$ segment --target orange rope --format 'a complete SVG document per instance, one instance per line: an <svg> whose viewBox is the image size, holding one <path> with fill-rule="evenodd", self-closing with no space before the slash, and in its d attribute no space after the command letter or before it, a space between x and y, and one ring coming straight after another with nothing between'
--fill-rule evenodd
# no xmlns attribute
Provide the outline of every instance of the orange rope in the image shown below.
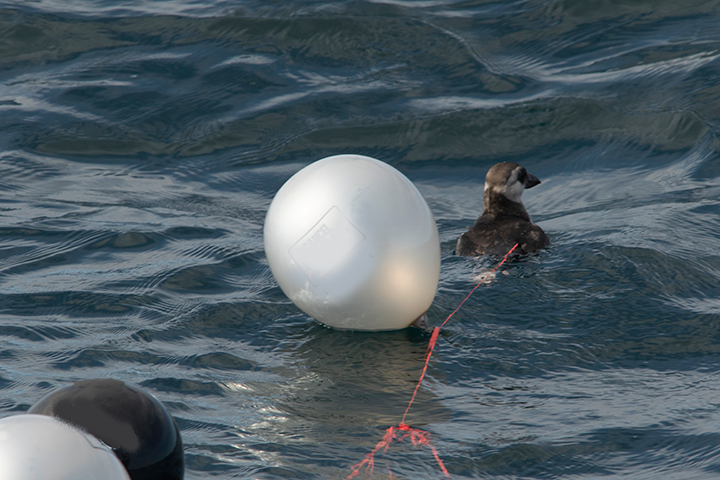
<svg viewBox="0 0 720 480"><path fill-rule="evenodd" d="M351 473L345 480L349 480L359 475L361 468L365 465L365 473L371 475L374 468L374 454L381 450L385 454L393 440L401 441L409 436L414 446L422 446L426 445L430 447L437 462L446 477L451 477L434 446L429 441L430 433L408 426L405 422L406 417L415 399L428 367L430 358L439 335L440 330L471 296L477 288L501 266L505 263L508 257L520 244L515 244L508 252L500 263L494 269L484 276L440 326L434 328L427 349L424 366L419 380L416 385L413 394L400 423L397 427L389 427L382 439L375 447L361 462L351 467ZM404 431L409 433L398 436L395 431ZM391 479L393 473L388 469Z"/></svg>

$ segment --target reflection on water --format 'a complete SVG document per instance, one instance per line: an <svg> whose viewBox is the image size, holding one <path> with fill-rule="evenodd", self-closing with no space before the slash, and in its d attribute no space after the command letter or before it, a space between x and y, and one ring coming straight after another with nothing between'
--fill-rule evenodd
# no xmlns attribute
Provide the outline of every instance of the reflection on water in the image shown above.
<svg viewBox="0 0 720 480"><path fill-rule="evenodd" d="M410 178L425 197L437 221L443 251L439 291L428 313L431 324L440 324L499 259L453 257L456 238L480 215L485 172L495 162L516 160L544 181L522 197L531 216L552 237L549 249L508 262L492 280L479 288L443 329L408 422L427 431L454 478L503 477L576 478L618 477L715 478L718 472L716 374L718 369L720 184L717 7L709 2L447 1L239 2L10 2L0 9L0 416L22 413L53 388L86 378L115 377L152 391L178 420L186 448L188 478L343 478L402 416L421 372L428 336L416 330L367 334L330 330L307 318L283 295L268 269L261 231L270 199L285 181L310 162L337 153L358 153L385 160ZM384 478L385 461L398 478L437 478L439 472L430 452L396 443L379 462L374 478Z"/></svg>

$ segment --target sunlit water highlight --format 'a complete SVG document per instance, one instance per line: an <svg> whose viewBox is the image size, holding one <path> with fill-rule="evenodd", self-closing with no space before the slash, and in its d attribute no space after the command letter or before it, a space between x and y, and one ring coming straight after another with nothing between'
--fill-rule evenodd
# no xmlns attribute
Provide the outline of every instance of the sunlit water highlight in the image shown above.
<svg viewBox="0 0 720 480"><path fill-rule="evenodd" d="M429 313L431 324L440 324L498 258L463 259L452 255L455 240L481 211L484 174L497 161L518 161L544 182L524 195L526 208L552 239L547 251L510 262L469 300L442 331L425 380L406 422L427 431L453 478L716 478L720 469L720 382L720 161L717 155L720 111L718 5L712 2L464 1L130 2L40 0L0 2L0 416L21 414L50 390L80 379L112 377L142 386L160 399L179 422L185 444L188 478L342 479L401 418L420 373L428 338L416 332L360 333L334 331L315 323L289 302L272 278L263 251L262 226L270 200L287 178L314 160L340 153L359 153L387 161L415 182L438 221L443 253L439 291ZM398 443L379 462L374 478L388 478L385 461L397 478L438 478L440 473L429 451Z"/></svg>

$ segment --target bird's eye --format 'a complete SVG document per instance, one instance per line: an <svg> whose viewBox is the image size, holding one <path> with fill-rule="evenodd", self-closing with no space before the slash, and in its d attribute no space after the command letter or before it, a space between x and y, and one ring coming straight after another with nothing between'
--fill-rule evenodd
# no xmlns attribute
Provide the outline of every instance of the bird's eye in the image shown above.
<svg viewBox="0 0 720 480"><path fill-rule="evenodd" d="M518 176L518 182L523 183L525 183L526 177L526 173L523 171L522 170Z"/></svg>

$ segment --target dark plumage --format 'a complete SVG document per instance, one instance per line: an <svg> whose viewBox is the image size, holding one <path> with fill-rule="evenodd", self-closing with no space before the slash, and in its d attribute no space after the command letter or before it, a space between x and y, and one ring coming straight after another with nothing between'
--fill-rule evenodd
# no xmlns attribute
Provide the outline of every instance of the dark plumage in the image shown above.
<svg viewBox="0 0 720 480"><path fill-rule="evenodd" d="M462 256L493 255L505 255L517 242L520 246L514 251L522 254L539 250L550 244L548 237L540 227L532 222L521 200L523 191L541 183L538 178L528 173L521 165L510 162L503 162L493 166L487 173L484 190L484 212L468 230L460 236L457 243L455 253Z"/></svg>

